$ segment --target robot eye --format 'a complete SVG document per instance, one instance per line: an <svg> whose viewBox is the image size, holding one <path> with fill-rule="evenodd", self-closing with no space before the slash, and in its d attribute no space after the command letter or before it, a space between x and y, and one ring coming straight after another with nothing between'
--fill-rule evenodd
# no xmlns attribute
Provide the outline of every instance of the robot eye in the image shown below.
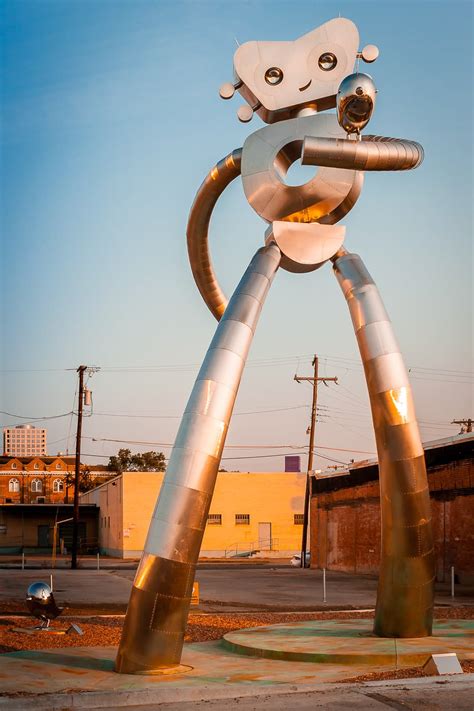
<svg viewBox="0 0 474 711"><path fill-rule="evenodd" d="M327 52L322 54L319 58L318 63L319 67L324 71L330 71L334 69L337 64L337 58L333 53Z"/></svg>
<svg viewBox="0 0 474 711"><path fill-rule="evenodd" d="M283 72L280 68L276 67L270 67L265 73L265 80L268 84L273 85L277 85L281 83L283 79Z"/></svg>

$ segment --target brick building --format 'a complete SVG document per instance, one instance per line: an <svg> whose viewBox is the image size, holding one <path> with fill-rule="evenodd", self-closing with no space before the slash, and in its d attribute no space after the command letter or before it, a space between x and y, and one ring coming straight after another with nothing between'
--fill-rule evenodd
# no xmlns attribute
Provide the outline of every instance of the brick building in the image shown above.
<svg viewBox="0 0 474 711"><path fill-rule="evenodd" d="M58 544L61 540L68 549L71 545L72 535L72 525L69 520L72 516L74 489L72 478L75 468L75 457L61 456L10 457L4 456L0 457L0 555L28 551L46 551L51 549L54 525L58 521L66 520L58 529ZM80 505L79 528L80 550L86 552L97 548L98 528L98 508L94 505ZM89 472L94 481L102 482L112 476L105 466L81 464L81 469Z"/></svg>
<svg viewBox="0 0 474 711"><path fill-rule="evenodd" d="M73 484L68 487L67 474L74 472L75 462L74 457L0 457L0 504L66 503L73 500Z"/></svg>
<svg viewBox="0 0 474 711"><path fill-rule="evenodd" d="M310 516L310 535L312 567L356 573L377 574L380 556L380 501L377 460L355 463L346 470L325 476L321 475L312 478ZM424 444L432 509L437 581L449 581L451 566L454 566L457 581L464 584L474 583L474 434L468 433Z"/></svg>

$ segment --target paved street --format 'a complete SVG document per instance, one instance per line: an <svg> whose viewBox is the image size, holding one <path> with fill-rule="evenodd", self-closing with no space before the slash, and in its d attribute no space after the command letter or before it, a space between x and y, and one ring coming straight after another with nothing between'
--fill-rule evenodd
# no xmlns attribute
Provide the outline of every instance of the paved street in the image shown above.
<svg viewBox="0 0 474 711"><path fill-rule="evenodd" d="M198 569L196 577L200 585L201 609L205 611L217 610L268 609L282 610L333 609L340 607L369 608L374 606L377 582L375 578L327 571L327 600L323 603L322 571L287 567L251 567L239 566L239 569ZM55 596L60 604L65 603L92 605L127 605L135 570L111 569L98 571L81 569L76 571L58 570L53 572ZM0 600L22 600L30 583L39 580L49 582L50 570L0 570ZM474 604L474 593L472 589L458 587L453 602L447 586L438 586L436 604Z"/></svg>
<svg viewBox="0 0 474 711"><path fill-rule="evenodd" d="M472 674L466 679L416 679L393 682L362 684L349 684L336 687L328 686L315 691L253 697L245 697L197 701L192 702L192 711L222 711L225 705L226 711L311 711L316 708L330 709L334 711L345 711L354 709L380 711L391 709L402 711L422 710L437 711L470 711L474 710ZM190 705L189 701L181 703L159 704L160 711L188 711ZM128 711L152 711L157 705L127 706Z"/></svg>

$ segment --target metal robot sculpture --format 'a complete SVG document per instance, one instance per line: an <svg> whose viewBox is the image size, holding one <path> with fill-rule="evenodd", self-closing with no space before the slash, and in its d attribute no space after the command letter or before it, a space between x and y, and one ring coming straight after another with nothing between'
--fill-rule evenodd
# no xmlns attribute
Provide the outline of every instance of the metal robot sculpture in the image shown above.
<svg viewBox="0 0 474 711"><path fill-rule="evenodd" d="M390 321L374 281L359 256L347 252L343 246L345 228L337 223L351 210L361 191L365 171L406 170L418 167L424 156L420 145L412 141L361 134L375 109L376 89L371 77L358 71L358 61L374 62L379 49L369 44L360 53L358 30L352 21L338 17L292 42L249 42L239 47L234 56L235 83L221 86L220 97L230 99L237 90L248 103L238 110L238 119L247 123L255 112L267 125L249 136L241 149L233 150L211 170L198 191L190 213L187 232L189 256L194 278L205 303L219 322L183 415L133 586L115 668L122 673L152 673L180 661L194 575L217 473L241 376L265 297L279 267L292 272L311 272L330 260L350 310L367 381L378 453L380 477L382 545L374 633L384 637L421 637L431 635L434 569L430 506L424 457L407 373ZM248 202L266 223L265 246L257 251L229 302L216 280L208 248L208 229L213 209L221 193L240 173ZM288 166L301 157L302 163L319 167L314 178L299 187L284 183ZM336 114L322 112L336 107Z"/></svg>
<svg viewBox="0 0 474 711"><path fill-rule="evenodd" d="M41 624L33 629L44 630L50 630L50 622L61 614L62 609L57 606L53 593L50 586L43 582L35 582L28 587L26 600L28 609L33 616L41 620Z"/></svg>

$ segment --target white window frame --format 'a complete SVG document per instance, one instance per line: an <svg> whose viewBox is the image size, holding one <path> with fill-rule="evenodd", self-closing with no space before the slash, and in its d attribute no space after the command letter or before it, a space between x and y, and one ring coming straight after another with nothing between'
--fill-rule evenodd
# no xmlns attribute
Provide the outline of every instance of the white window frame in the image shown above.
<svg viewBox="0 0 474 711"><path fill-rule="evenodd" d="M55 479L53 483L53 492L56 493L60 493L64 492L64 483L62 479Z"/></svg>
<svg viewBox="0 0 474 711"><path fill-rule="evenodd" d="M13 478L9 480L9 487L8 489L9 493L16 493L20 492L20 482L17 478Z"/></svg>
<svg viewBox="0 0 474 711"><path fill-rule="evenodd" d="M41 479L35 479L31 481L31 491L35 493L42 493L43 491L43 483Z"/></svg>

